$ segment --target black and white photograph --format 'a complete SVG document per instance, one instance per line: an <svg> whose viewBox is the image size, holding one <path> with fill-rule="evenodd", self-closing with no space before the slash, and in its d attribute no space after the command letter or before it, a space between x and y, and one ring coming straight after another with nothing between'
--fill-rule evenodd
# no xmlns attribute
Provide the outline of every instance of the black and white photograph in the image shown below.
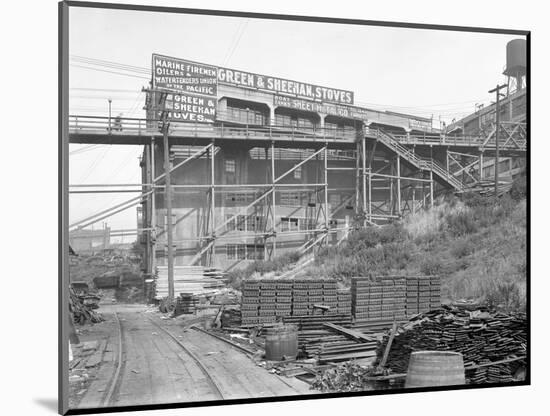
<svg viewBox="0 0 550 416"><path fill-rule="evenodd" d="M255 402L526 385L530 384L529 260L530 38L529 30L442 26L345 19L260 14L226 11L151 8L60 2L61 185L60 352L61 413L77 413Z"/></svg>

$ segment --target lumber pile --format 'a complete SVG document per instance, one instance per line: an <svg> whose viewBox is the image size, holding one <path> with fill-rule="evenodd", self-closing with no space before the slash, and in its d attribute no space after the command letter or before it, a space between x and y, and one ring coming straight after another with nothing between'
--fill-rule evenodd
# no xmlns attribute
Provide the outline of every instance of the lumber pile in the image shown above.
<svg viewBox="0 0 550 416"><path fill-rule="evenodd" d="M224 309L221 315L220 319L222 328L233 328L241 326L241 311L233 308L227 308L229 309Z"/></svg>
<svg viewBox="0 0 550 416"><path fill-rule="evenodd" d="M91 323L98 323L104 321L104 318L94 310L98 308L99 297L94 295L82 294L77 295L72 287L69 288L70 293L69 300L69 310L73 317L75 323L83 325L88 322Z"/></svg>
<svg viewBox="0 0 550 416"><path fill-rule="evenodd" d="M356 331L349 329L351 325L351 320L349 315L309 315L311 316L293 317L292 316L283 318L284 324L293 324L297 326L298 330L298 347L302 356L315 359L321 362L336 362L355 359L372 357L376 355L377 341Z"/></svg>
<svg viewBox="0 0 550 416"><path fill-rule="evenodd" d="M176 300L176 303L174 311L174 316L178 316L184 314L196 314L196 306L198 302L198 297L190 293L180 293Z"/></svg>
<svg viewBox="0 0 550 416"><path fill-rule="evenodd" d="M440 288L441 282L438 276L382 276L373 278L374 279L358 277L352 279L351 296L352 313L355 318L355 329L362 330L378 331L388 329L394 322L404 322L409 317L439 307L441 294Z"/></svg>
<svg viewBox="0 0 550 416"><path fill-rule="evenodd" d="M301 279L292 280L274 279L262 279L260 280L248 280L243 282L242 289L241 310L243 326L274 323L290 316L325 316L342 314L349 315L351 306L351 294L344 290L338 290L336 280L328 279L305 280Z"/></svg>
<svg viewBox="0 0 550 416"><path fill-rule="evenodd" d="M201 294L209 292L225 286L225 278L224 274L221 270L213 268L208 268L200 266L174 266L174 292L176 296L180 293L184 293ZM155 299L159 300L168 296L168 270L167 266L157 266L157 270L155 282Z"/></svg>
<svg viewBox="0 0 550 416"><path fill-rule="evenodd" d="M512 377L510 367L507 363L475 368L479 365L525 356L526 352L527 330L526 315L519 313L510 314L498 313L491 313L485 309L470 311L454 307L446 306L421 314L411 319L409 323L399 329L392 343L387 362L390 369L396 373L403 373L407 371L410 352L422 350L455 351L463 354L465 369L476 369L466 373L470 383L477 383L510 381ZM385 336L378 349L378 360L382 357L389 336Z"/></svg>

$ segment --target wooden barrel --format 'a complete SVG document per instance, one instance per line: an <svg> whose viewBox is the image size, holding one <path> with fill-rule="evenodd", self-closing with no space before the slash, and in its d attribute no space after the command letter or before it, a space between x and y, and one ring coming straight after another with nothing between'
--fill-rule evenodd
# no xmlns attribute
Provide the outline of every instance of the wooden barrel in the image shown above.
<svg viewBox="0 0 550 416"><path fill-rule="evenodd" d="M418 352L411 352L406 380L405 387L420 387L441 386L460 385L465 384L465 375L463 357L461 353L446 351L416 351Z"/></svg>
<svg viewBox="0 0 550 416"><path fill-rule="evenodd" d="M292 325L281 325L266 329L265 352L265 356L266 360L279 361L286 359L295 359L298 352L298 343L297 328Z"/></svg>

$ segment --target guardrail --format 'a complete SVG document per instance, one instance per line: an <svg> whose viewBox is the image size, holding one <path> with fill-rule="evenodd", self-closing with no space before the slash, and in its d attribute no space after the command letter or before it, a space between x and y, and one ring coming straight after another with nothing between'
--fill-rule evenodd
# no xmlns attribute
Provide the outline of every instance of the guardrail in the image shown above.
<svg viewBox="0 0 550 416"><path fill-rule="evenodd" d="M234 122L223 121L216 125L193 123L181 123L171 122L169 134L176 136L207 138L251 139L256 138L290 140L355 142L362 133L349 130L313 127L238 125ZM69 115L69 134L129 135L142 136L160 135L160 126L161 120L148 120L140 118L122 118L114 117ZM476 147L483 149L493 149L496 145L494 137L474 136L446 136L441 134L425 133L406 135L392 135L392 141L401 145L400 150L414 157L414 153L402 145L426 145ZM526 124L522 123L503 122L500 136L499 145L502 150L526 150ZM378 129L371 128L363 132L369 137L381 138L385 133Z"/></svg>
<svg viewBox="0 0 550 416"><path fill-rule="evenodd" d="M256 138L319 141L328 140L332 141L355 142L359 135L354 131L341 131L328 128L302 128L290 126L274 126L236 125L222 122L216 125L192 123L184 123L170 122L169 134L175 136L238 139L252 139ZM74 134L136 135L142 136L161 135L159 126L162 120L150 120L131 118L116 118L70 115L69 120L69 133Z"/></svg>

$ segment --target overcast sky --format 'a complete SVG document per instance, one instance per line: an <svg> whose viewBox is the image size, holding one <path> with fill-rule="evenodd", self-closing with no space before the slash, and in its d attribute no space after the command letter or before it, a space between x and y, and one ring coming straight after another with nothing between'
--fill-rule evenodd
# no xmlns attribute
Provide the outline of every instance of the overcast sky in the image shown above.
<svg viewBox="0 0 550 416"><path fill-rule="evenodd" d="M440 118L448 122L454 118L458 119L474 111L476 103L489 103L492 97L487 91L505 79L503 75L506 42L519 36L318 23L145 12L92 9L71 7L69 27L70 71L70 114L108 115L108 98L112 98L112 113L131 117L142 117L144 98L141 88L148 83L152 54L156 53L283 78L354 91L356 105L434 118L436 128ZM140 183L138 158L143 149L136 146L106 146L70 145L70 183ZM134 194L74 195L70 197L70 223L129 198ZM116 229L136 229L136 210L132 208L108 219L108 225Z"/></svg>

